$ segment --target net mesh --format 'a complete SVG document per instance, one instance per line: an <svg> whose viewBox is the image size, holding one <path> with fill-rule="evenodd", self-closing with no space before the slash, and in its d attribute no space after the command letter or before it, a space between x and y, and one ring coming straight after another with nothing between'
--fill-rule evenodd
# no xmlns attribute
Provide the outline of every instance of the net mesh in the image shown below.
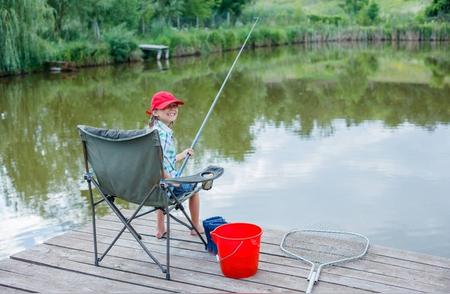
<svg viewBox="0 0 450 294"><path fill-rule="evenodd" d="M364 236L352 233L335 231L305 230L297 230L288 233L283 240L281 247L288 253L295 256L318 265L335 263L355 258L366 253L368 245L368 240Z"/></svg>

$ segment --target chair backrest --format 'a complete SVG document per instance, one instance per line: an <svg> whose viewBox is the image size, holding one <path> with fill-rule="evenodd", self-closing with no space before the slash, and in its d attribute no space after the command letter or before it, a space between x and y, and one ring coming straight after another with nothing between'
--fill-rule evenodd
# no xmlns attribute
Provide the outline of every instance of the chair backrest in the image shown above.
<svg viewBox="0 0 450 294"><path fill-rule="evenodd" d="M85 158L94 172L100 187L101 191L105 194L116 196L132 203L140 204L147 195L152 191L152 196L146 201L145 205L160 207L164 205L164 197L166 197L159 184L162 177L162 152L158 132L155 130L146 129L138 130L118 130L97 128L81 125L78 126L82 141L85 146L84 150L85 154Z"/></svg>

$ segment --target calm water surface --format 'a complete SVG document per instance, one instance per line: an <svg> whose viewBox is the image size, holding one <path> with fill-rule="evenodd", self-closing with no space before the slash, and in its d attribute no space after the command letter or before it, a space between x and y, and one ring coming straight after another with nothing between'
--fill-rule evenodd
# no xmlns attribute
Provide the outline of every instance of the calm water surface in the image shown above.
<svg viewBox="0 0 450 294"><path fill-rule="evenodd" d="M195 171L208 164L222 165L226 171L211 191L202 193L202 218L220 214L230 221L255 222L265 227L282 229L320 227L338 228L366 234L373 243L442 256L450 257L450 184L450 59L448 45L427 46L407 43L399 47L355 45L306 48L298 47L249 51L242 56L197 146L195 157L189 163L187 172ZM179 59L166 62L79 70L76 74L38 74L0 80L0 213L2 217L0 228L0 259L63 232L81 226L90 220L87 193L82 190L82 151L76 128L77 124L130 129L144 127L146 119L144 112L152 93L163 88L172 91L187 102L182 108L175 130L180 148L189 146L228 70L236 53L200 58Z"/></svg>

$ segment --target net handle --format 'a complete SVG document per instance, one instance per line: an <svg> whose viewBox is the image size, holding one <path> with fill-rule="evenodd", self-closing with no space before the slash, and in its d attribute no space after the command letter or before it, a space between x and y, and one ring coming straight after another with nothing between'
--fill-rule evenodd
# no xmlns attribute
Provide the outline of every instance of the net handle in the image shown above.
<svg viewBox="0 0 450 294"><path fill-rule="evenodd" d="M320 271L314 271L314 267L312 267L312 273L310 275L308 286L306 292L307 293L311 293L313 287L318 278L318 272Z"/></svg>

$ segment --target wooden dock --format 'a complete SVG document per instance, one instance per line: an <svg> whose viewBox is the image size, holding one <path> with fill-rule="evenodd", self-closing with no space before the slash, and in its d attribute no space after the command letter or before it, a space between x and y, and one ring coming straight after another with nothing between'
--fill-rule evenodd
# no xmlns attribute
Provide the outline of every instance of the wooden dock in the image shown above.
<svg viewBox="0 0 450 294"><path fill-rule="evenodd" d="M89 292L104 293L108 292L151 293L189 292L194 293L251 292L304 292L307 286L307 277L309 269L307 265L287 256L280 250L279 245L284 232L265 229L263 235L258 273L252 277L238 280L224 277L214 256L204 250L204 246L183 227L172 222L171 271L172 280L168 281L154 263L153 264L129 233L125 233L99 267L93 266L93 244L90 224L51 239L33 248L14 255L7 259L0 261L0 293L32 293L39 292L50 293ZM381 292L422 293L426 292L439 293L450 293L450 259L409 252L372 245L367 255L360 260L324 269L312 293L362 293ZM135 228L143 235L143 240L155 254L157 258L164 260L165 248L165 240L158 240L154 237L155 223L152 217L147 216L134 222ZM111 214L98 219L99 249L103 250L122 226Z"/></svg>
<svg viewBox="0 0 450 294"><path fill-rule="evenodd" d="M163 55L166 60L169 59L169 47L164 45L143 44L142 44L138 47L147 55L149 55L150 52L152 52L156 51L156 56L157 60L160 60Z"/></svg>

